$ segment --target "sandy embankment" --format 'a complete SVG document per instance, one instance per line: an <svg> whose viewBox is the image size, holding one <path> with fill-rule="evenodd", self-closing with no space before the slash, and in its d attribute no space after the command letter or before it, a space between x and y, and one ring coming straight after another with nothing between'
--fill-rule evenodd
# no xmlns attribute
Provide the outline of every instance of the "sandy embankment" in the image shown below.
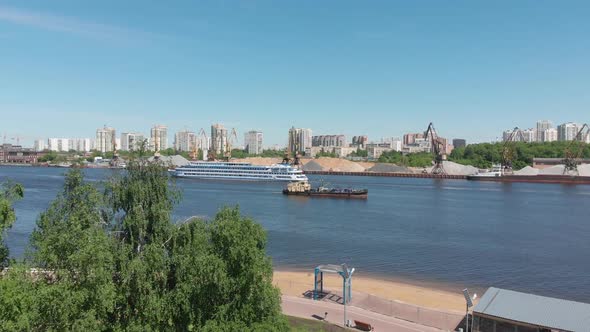
<svg viewBox="0 0 590 332"><path fill-rule="evenodd" d="M355 275L353 279L353 292L360 292L374 295L387 300L395 300L415 305L431 308L444 310L461 312L465 310L465 300L461 292L453 292L418 286L400 282L371 278ZM301 296L305 292L313 289L314 277L313 272L285 271L276 271L275 269L274 274L273 283L280 288L283 294L294 296ZM324 274L324 287L337 292L341 292L342 280L338 275Z"/></svg>

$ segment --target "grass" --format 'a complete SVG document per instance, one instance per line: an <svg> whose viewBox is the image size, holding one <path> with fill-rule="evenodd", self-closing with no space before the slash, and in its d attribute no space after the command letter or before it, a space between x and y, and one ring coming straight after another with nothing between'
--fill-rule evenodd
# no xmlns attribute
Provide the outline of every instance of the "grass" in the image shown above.
<svg viewBox="0 0 590 332"><path fill-rule="evenodd" d="M291 316L287 316L292 331L301 332L342 332L347 330L341 327L327 322L296 317Z"/></svg>

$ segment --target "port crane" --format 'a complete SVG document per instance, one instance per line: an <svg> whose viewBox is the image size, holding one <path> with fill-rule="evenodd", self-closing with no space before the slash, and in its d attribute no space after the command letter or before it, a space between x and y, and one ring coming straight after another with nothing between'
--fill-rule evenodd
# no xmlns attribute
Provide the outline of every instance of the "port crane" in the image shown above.
<svg viewBox="0 0 590 332"><path fill-rule="evenodd" d="M563 159L564 169L563 175L579 175L577 167L582 156L585 145L581 143L583 143L584 139L590 135L590 128L588 124L584 124L573 139L566 148L565 153L565 158Z"/></svg>
<svg viewBox="0 0 590 332"><path fill-rule="evenodd" d="M290 137L289 142L293 142L295 150L296 151L291 151L291 147L289 143L288 142L287 147L285 150L285 152L282 163L285 164L300 165L300 159L301 155L298 153L299 149L299 147L296 133L291 133L290 131Z"/></svg>
<svg viewBox="0 0 590 332"><path fill-rule="evenodd" d="M228 162L231 158L231 152L233 147L237 146L238 142L237 131L233 127L229 135L226 140L225 153L225 158Z"/></svg>
<svg viewBox="0 0 590 332"><path fill-rule="evenodd" d="M443 162L446 158L444 152L444 148L440 139L439 138L432 122L430 122L428 127L426 131L424 132L424 136L426 139L430 138L431 147L431 151L434 155L434 165L431 174L442 175L446 174L446 173L443 167Z"/></svg>
<svg viewBox="0 0 590 332"><path fill-rule="evenodd" d="M517 141L524 141L524 137L521 130L517 127L515 127L506 140L505 138L502 148L501 164L503 172L512 172L513 162L516 156L516 148L514 143Z"/></svg>

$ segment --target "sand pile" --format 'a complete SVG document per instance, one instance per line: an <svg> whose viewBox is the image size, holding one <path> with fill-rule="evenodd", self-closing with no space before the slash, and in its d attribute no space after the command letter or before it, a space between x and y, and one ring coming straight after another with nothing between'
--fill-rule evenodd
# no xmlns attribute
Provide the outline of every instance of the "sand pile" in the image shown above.
<svg viewBox="0 0 590 332"><path fill-rule="evenodd" d="M544 175L562 175L564 172L565 165L556 165L554 166L539 170L539 173L537 174Z"/></svg>
<svg viewBox="0 0 590 332"><path fill-rule="evenodd" d="M581 164L583 165L578 165L578 172L580 176L590 176L590 164Z"/></svg>
<svg viewBox="0 0 590 332"><path fill-rule="evenodd" d="M410 173L410 171L408 168L400 166L394 164L382 163L378 163L372 167L367 170L367 171L372 172L386 172L405 173Z"/></svg>
<svg viewBox="0 0 590 332"><path fill-rule="evenodd" d="M468 165L462 165L454 162L448 161L443 161L443 167L447 175L472 175L477 173L478 169L475 167ZM432 167L431 167L428 169L429 173L432 169Z"/></svg>
<svg viewBox="0 0 590 332"><path fill-rule="evenodd" d="M345 159L335 158L324 157L313 160L322 167L324 171L329 171L356 172L361 172L365 171L365 168L358 164L354 162Z"/></svg>
<svg viewBox="0 0 590 332"><path fill-rule="evenodd" d="M515 175L534 176L539 174L539 169L534 168L530 166L527 166L517 171L514 171L513 175Z"/></svg>

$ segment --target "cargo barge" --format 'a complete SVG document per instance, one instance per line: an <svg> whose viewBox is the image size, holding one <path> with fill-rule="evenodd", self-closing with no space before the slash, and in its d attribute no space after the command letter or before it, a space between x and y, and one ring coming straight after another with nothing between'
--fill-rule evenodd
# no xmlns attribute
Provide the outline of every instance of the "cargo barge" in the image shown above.
<svg viewBox="0 0 590 332"><path fill-rule="evenodd" d="M367 199L368 195L368 189L347 189L329 188L321 186L317 188L312 188L308 181L299 181L297 182L293 182L288 184L286 188L282 192L286 195L304 196L313 197L321 197L344 198L348 198Z"/></svg>

